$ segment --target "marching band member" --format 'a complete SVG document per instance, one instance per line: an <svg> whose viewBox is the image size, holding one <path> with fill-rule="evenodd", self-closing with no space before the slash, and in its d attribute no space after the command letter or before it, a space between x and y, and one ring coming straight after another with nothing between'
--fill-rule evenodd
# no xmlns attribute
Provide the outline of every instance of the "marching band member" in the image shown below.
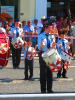
<svg viewBox="0 0 75 100"><path fill-rule="evenodd" d="M70 35L74 37L75 37L75 18L72 22L71 27L71 31ZM72 53L75 60L75 39L71 40L72 42Z"/></svg>
<svg viewBox="0 0 75 100"><path fill-rule="evenodd" d="M51 41L51 38L49 37L51 37L49 33L50 32L49 28L50 29L49 27L50 25L48 21L48 19L45 20L46 22L43 27L42 34L41 32L38 36L38 42L39 56L40 70L40 83L41 93L47 93L45 92L50 93L54 92L52 90L53 77L52 72L50 68L45 62L42 57L42 53L46 52L48 49L49 48L53 46L52 43L53 45L53 41Z"/></svg>
<svg viewBox="0 0 75 100"><path fill-rule="evenodd" d="M25 70L24 74L25 76L24 80L32 80L33 76L33 52L34 48L32 47L32 43L29 39L27 42L25 40L24 47L24 55L25 61L24 59L25 65ZM28 75L28 70L30 73L30 75Z"/></svg>
<svg viewBox="0 0 75 100"><path fill-rule="evenodd" d="M70 48L69 43L67 39L65 39L66 31L62 31L61 33L60 31L60 37L57 41L57 48L59 55L60 55L64 56L62 54L62 50L68 53L68 52ZM67 78L66 73L67 75L67 68L65 68L69 66L65 66L67 62L68 65L68 62L63 59L62 60L62 66L61 70L59 70L57 74L57 78L60 78L62 75L63 78Z"/></svg>
<svg viewBox="0 0 75 100"><path fill-rule="evenodd" d="M13 68L19 68L21 55L21 49L23 48L18 48L12 47L12 58ZM11 29L11 33L12 41L13 41L19 37L23 38L22 37L23 29L19 27L20 25L19 26L20 22L19 21L15 21L15 27Z"/></svg>

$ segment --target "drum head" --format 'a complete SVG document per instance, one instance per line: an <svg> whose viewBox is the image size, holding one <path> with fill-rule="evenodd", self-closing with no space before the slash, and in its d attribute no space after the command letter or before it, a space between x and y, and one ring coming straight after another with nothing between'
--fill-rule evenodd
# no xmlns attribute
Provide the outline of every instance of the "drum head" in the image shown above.
<svg viewBox="0 0 75 100"><path fill-rule="evenodd" d="M13 40L12 39L12 44L15 49L22 48L22 47L24 43L24 42L21 37L19 37L17 38Z"/></svg>
<svg viewBox="0 0 75 100"><path fill-rule="evenodd" d="M56 49L52 49L50 50L49 50L46 52L42 54L42 56L47 65L54 63L57 59L61 59L61 58Z"/></svg>
<svg viewBox="0 0 75 100"><path fill-rule="evenodd" d="M42 55L42 57L44 57L51 56L55 51L55 49L48 49L46 53L45 51Z"/></svg>

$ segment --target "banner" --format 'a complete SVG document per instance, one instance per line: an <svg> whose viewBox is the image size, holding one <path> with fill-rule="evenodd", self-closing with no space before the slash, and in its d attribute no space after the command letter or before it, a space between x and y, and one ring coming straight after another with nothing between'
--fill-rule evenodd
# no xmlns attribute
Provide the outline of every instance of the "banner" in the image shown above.
<svg viewBox="0 0 75 100"><path fill-rule="evenodd" d="M14 6L1 6L1 13L8 13L14 20Z"/></svg>

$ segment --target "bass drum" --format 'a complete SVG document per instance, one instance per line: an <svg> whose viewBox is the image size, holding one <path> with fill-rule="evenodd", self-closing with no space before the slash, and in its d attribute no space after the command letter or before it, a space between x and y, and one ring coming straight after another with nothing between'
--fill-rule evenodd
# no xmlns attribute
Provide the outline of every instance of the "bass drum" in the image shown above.
<svg viewBox="0 0 75 100"><path fill-rule="evenodd" d="M8 63L8 59L10 56L10 43L9 38L6 33L2 32L0 34L0 65L1 67L5 67Z"/></svg>

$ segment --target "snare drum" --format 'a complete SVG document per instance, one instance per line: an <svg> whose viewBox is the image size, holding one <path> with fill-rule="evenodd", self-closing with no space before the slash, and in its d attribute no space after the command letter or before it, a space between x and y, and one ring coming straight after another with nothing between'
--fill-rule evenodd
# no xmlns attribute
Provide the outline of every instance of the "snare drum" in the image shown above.
<svg viewBox="0 0 75 100"><path fill-rule="evenodd" d="M71 55L63 50L62 50L60 54L61 58L66 61L71 62L71 61L73 58Z"/></svg>
<svg viewBox="0 0 75 100"><path fill-rule="evenodd" d="M61 65L61 60L59 58L57 61L51 64L49 65L51 66L49 66L53 73L54 72L59 72L57 71L61 70L62 66Z"/></svg>
<svg viewBox="0 0 75 100"><path fill-rule="evenodd" d="M22 47L24 43L24 40L23 42L22 38L19 37L17 38L13 40L12 39L12 44L15 49L22 48Z"/></svg>
<svg viewBox="0 0 75 100"><path fill-rule="evenodd" d="M51 48L53 49L49 49L48 51L43 53L42 55L43 59L46 63L48 65L52 64L53 63L55 62L53 61L57 61L55 60L60 59L61 61L61 58L57 51L58 50Z"/></svg>

